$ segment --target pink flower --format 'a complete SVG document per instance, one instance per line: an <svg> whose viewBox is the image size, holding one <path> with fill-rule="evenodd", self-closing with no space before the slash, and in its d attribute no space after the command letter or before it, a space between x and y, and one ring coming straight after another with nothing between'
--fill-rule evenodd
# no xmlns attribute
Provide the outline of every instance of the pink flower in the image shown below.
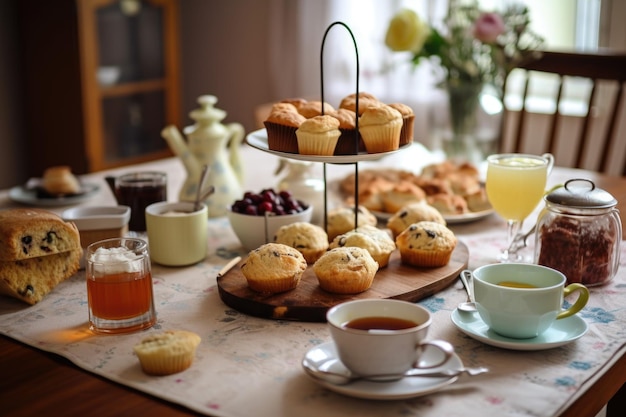
<svg viewBox="0 0 626 417"><path fill-rule="evenodd" d="M496 13L482 13L475 22L473 32L475 38L485 43L494 43L497 39L497 37L505 32L505 26L501 16Z"/></svg>

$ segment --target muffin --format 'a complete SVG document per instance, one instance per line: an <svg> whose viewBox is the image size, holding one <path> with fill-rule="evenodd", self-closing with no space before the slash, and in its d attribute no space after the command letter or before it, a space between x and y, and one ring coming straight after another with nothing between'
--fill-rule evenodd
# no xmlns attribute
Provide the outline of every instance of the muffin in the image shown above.
<svg viewBox="0 0 626 417"><path fill-rule="evenodd" d="M402 262L410 265L422 267L438 267L447 265L455 248L457 243L457 239L453 232L443 225L435 222L422 221L411 225L408 227L396 237L396 245L400 252Z"/></svg>
<svg viewBox="0 0 626 417"><path fill-rule="evenodd" d="M403 122L402 127L400 134L400 138L399 145L401 146L409 144L413 142L414 130L414 125L415 115L412 108L410 106L400 103L392 103L388 105L397 110L401 113Z"/></svg>
<svg viewBox="0 0 626 417"><path fill-rule="evenodd" d="M267 243L254 250L249 253L247 258L240 268L247 281L249 288L255 291L263 293L278 293L288 291L294 289L299 283L303 274L307 267L307 263L303 255L298 250L287 245L276 243Z"/></svg>
<svg viewBox="0 0 626 417"><path fill-rule="evenodd" d="M324 229L319 226L305 222L297 222L280 227L277 231L274 237L274 242L287 245L296 249L301 252L308 264L312 264L328 250L329 244L328 237Z"/></svg>
<svg viewBox="0 0 626 417"><path fill-rule="evenodd" d="M340 109L345 109L350 110L361 116L365 110L370 107L377 106L383 104L375 97L371 93L361 92L358 95L358 110L356 99L357 95L354 93L347 96L342 99L339 106Z"/></svg>
<svg viewBox="0 0 626 417"><path fill-rule="evenodd" d="M361 226L368 225L376 226L377 222L377 218L366 208L364 206L360 205L358 209L358 216L356 216L354 207L342 207L336 208L330 211L327 216L327 232L329 240L332 241L337 236ZM358 217L358 225L355 221L355 217Z"/></svg>
<svg viewBox="0 0 626 417"><path fill-rule="evenodd" d="M339 121L335 118L329 115L320 115L304 120L296 132L299 154L309 155L332 156L334 152L338 139L341 133L339 130Z"/></svg>
<svg viewBox="0 0 626 417"><path fill-rule="evenodd" d="M281 106L270 112L269 117L263 122L266 128L268 140L268 148L275 151L291 153L298 153L298 147L296 131L306 119L306 118L295 111L290 110L285 106ZM281 103L285 105L289 103Z"/></svg>
<svg viewBox="0 0 626 417"><path fill-rule="evenodd" d="M322 101L307 101L297 106L299 113L303 116L308 119L324 114L325 115L329 115L335 111L334 107L328 103L324 103L323 112L322 111Z"/></svg>
<svg viewBox="0 0 626 417"><path fill-rule="evenodd" d="M339 247L359 247L367 250L375 261L378 263L380 268L387 266L392 253L396 248L395 241L390 237L389 233L374 226L369 225L365 225L338 236L332 241L329 247L332 249Z"/></svg>
<svg viewBox="0 0 626 417"><path fill-rule="evenodd" d="M202 339L196 334L192 332L181 330L174 330L151 335L143 339L139 344L135 345L133 349L139 360L143 371L147 374L152 375L168 375L180 372L190 367L193 361L196 349Z"/></svg>
<svg viewBox="0 0 626 417"><path fill-rule="evenodd" d="M438 223L446 226L446 222L441 213L435 208L424 201L408 203L401 209L394 213L387 221L387 226L392 232L394 239L408 227L412 224L424 221L429 221Z"/></svg>
<svg viewBox="0 0 626 417"><path fill-rule="evenodd" d="M355 294L365 291L371 287L373 280L378 269L378 265L367 250L359 247L339 247L330 250L323 255L313 266L314 272L318 279L319 285L323 290L333 293L344 294Z"/></svg>
<svg viewBox="0 0 626 417"><path fill-rule="evenodd" d="M339 129L341 133L334 152L335 155L352 155L365 150L365 148L361 138L356 129L356 114L354 111L341 108L330 114L332 116L339 120Z"/></svg>
<svg viewBox="0 0 626 417"><path fill-rule="evenodd" d="M379 153L393 151L399 148L400 133L402 128L403 121L400 112L387 105L379 105L381 106L370 107L366 108L359 119L359 130L368 153Z"/></svg>

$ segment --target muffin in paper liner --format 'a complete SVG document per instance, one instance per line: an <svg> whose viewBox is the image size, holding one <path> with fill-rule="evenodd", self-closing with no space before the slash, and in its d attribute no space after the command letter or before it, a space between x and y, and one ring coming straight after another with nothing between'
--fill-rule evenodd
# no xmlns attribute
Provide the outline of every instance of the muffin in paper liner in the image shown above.
<svg viewBox="0 0 626 417"><path fill-rule="evenodd" d="M278 243L267 243L251 251L241 267L242 273L246 279L250 289L262 293L277 293L289 291L297 287L307 266L306 258L296 249L284 244Z"/></svg>
<svg viewBox="0 0 626 417"><path fill-rule="evenodd" d="M302 123L296 132L298 143L299 154L310 155L333 156L341 132L339 130L339 121L335 118L329 115L321 115L308 119Z"/></svg>
<svg viewBox="0 0 626 417"><path fill-rule="evenodd" d="M367 250L359 247L338 247L330 250L323 255L313 266L314 272L317 277L320 288L328 292L340 294L356 294L368 290L371 286L379 266Z"/></svg>
<svg viewBox="0 0 626 417"><path fill-rule="evenodd" d="M174 374L183 371L191 366L195 355L196 349L202 339L196 334L192 332L181 330L172 330L161 333L154 334L143 339L139 344L135 345L133 349L139 360L142 369L146 374L158 376Z"/></svg>
<svg viewBox="0 0 626 417"><path fill-rule="evenodd" d="M387 105L381 105L379 106L366 108L359 120L359 131L361 135L368 153L379 153L393 151L399 148L400 135L403 123L401 113L397 110Z"/></svg>
<svg viewBox="0 0 626 417"><path fill-rule="evenodd" d="M265 121L264 124L266 128L268 143L268 149L280 152L299 154L299 152L296 134L297 127L296 127Z"/></svg>

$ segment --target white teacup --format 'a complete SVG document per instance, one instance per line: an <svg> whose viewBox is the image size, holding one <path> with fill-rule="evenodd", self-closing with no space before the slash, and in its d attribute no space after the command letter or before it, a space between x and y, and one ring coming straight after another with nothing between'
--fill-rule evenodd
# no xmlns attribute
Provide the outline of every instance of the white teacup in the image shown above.
<svg viewBox="0 0 626 417"><path fill-rule="evenodd" d="M149 205L145 212L148 240L151 259L157 263L168 266L181 266L193 264L201 261L206 257L208 249L208 214L206 205L202 204L200 209L194 211L194 202L160 202Z"/></svg>
<svg viewBox="0 0 626 417"><path fill-rule="evenodd" d="M571 284L565 287L566 278L560 271L540 265L517 263L504 263L481 266L472 272L474 295L478 312L483 321L494 331L505 337L524 339L536 337L544 332L557 320L576 314L586 305L589 295L588 289L581 284ZM579 294L575 303L568 309L563 309L563 298L576 292Z"/></svg>
<svg viewBox="0 0 626 417"><path fill-rule="evenodd" d="M440 340L424 342L432 320L429 312L419 305L404 301L388 299L365 299L346 302L333 307L326 313L331 335L336 346L339 358L344 365L355 374L362 376L389 374L401 374L414 367L426 369L441 366L454 354L454 347L447 342ZM435 355L436 363L420 363L420 356L425 349L438 349L441 355Z"/></svg>

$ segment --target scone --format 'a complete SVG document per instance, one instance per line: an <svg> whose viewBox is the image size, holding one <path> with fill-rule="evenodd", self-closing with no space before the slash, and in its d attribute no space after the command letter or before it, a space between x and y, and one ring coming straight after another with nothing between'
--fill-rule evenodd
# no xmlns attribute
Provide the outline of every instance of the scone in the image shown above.
<svg viewBox="0 0 626 417"><path fill-rule="evenodd" d="M359 247L367 250L375 261L378 263L380 268L387 267L391 254L396 248L395 243L387 231L382 230L370 225L365 225L338 236L331 242L330 249L341 247Z"/></svg>
<svg viewBox="0 0 626 417"><path fill-rule="evenodd" d="M193 361L197 346L201 343L201 338L196 334L192 332L181 330L174 330L151 335L145 338L138 344L133 347L134 352L137 356L143 371L147 374L157 376L174 374L182 371L190 367Z"/></svg>
<svg viewBox="0 0 626 417"><path fill-rule="evenodd" d="M307 119L295 111L287 109L283 106L271 111L268 117L264 122L266 128L268 144L269 149L281 152L294 153L298 153L298 145L295 133L298 127Z"/></svg>
<svg viewBox="0 0 626 417"><path fill-rule="evenodd" d="M399 145L401 146L409 144L413 142L414 130L414 125L415 115L411 107L405 104L401 103L390 103L389 106L397 110L401 113L403 122L402 129L401 129Z"/></svg>
<svg viewBox="0 0 626 417"><path fill-rule="evenodd" d="M299 283L303 274L307 267L307 262L303 255L298 250L287 245L276 243L267 243L250 252L241 269L250 289L263 293L278 293L288 291L294 289Z"/></svg>
<svg viewBox="0 0 626 417"><path fill-rule="evenodd" d="M380 105L366 108L359 119L359 130L368 153L379 153L393 151L399 148L400 133L402 128L403 121L400 112L387 105Z"/></svg>
<svg viewBox="0 0 626 417"><path fill-rule="evenodd" d="M441 213L444 215L454 215L463 214L469 212L467 202L462 196L454 194L445 194L441 193L439 194L429 195L426 199L428 203L437 209Z"/></svg>
<svg viewBox="0 0 626 417"><path fill-rule="evenodd" d="M299 153L305 155L309 155L332 156L341 133L339 130L339 121L335 118L329 115L320 115L305 120L296 131Z"/></svg>
<svg viewBox="0 0 626 417"><path fill-rule="evenodd" d="M377 219L368 209L361 205L358 208L358 216L355 212L355 207L342 207L336 208L330 211L327 216L327 232L329 240L332 241L337 236L361 226L368 225L376 226L377 222ZM358 224L356 221L355 217L358 217Z"/></svg>
<svg viewBox="0 0 626 417"><path fill-rule="evenodd" d="M80 192L81 188L80 184L77 178L73 175L69 166L54 166L46 169L44 172L42 179L42 187L48 194L55 195L76 194Z"/></svg>
<svg viewBox="0 0 626 417"><path fill-rule="evenodd" d="M15 261L0 261L0 293L20 300L31 305L38 303L59 284L76 273L79 269L83 249L79 248L70 251Z"/></svg>
<svg viewBox="0 0 626 417"><path fill-rule="evenodd" d="M366 249L355 247L339 247L330 250L323 255L313 266L314 272L318 279L319 285L323 290L333 293L344 294L355 294L365 291L371 287L376 273L378 269L378 265Z"/></svg>
<svg viewBox="0 0 626 417"><path fill-rule="evenodd" d="M79 231L73 222L65 222L60 216L47 210L28 208L0 210L0 261L16 261L81 249Z"/></svg>
<svg viewBox="0 0 626 417"><path fill-rule="evenodd" d="M422 221L411 225L396 237L396 244L400 252L402 262L410 265L422 267L437 267L447 265L457 244L457 239L453 232L443 225L435 222Z"/></svg>
<svg viewBox="0 0 626 417"><path fill-rule="evenodd" d="M430 221L446 225L446 221L440 212L435 208L424 201L408 203L402 208L391 216L387 221L387 228L389 228L395 238L413 223L417 223L421 221Z"/></svg>
<svg viewBox="0 0 626 417"><path fill-rule="evenodd" d="M274 237L274 242L284 244L292 247L301 252L308 264L312 264L328 250L329 244L327 233L319 226L305 222L297 222L287 225L281 226L277 231Z"/></svg>
<svg viewBox="0 0 626 417"><path fill-rule="evenodd" d="M394 185L391 189L382 192L381 197L382 204L385 212L390 213L395 213L407 204L409 203L423 201L426 197L426 193L418 186L408 181L404 181Z"/></svg>

